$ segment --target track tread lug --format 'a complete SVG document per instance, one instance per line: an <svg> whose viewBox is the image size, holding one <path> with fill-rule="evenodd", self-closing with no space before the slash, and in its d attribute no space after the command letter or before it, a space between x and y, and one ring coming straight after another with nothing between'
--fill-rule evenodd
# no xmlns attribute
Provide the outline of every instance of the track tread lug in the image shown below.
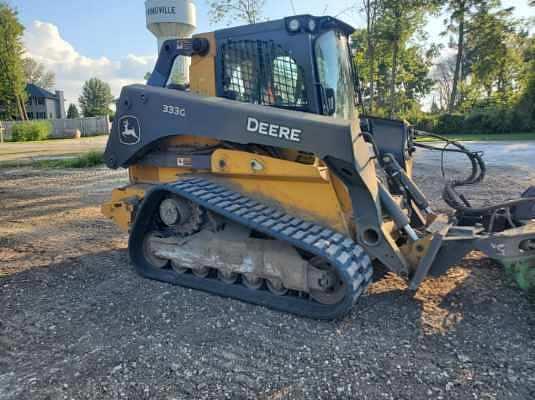
<svg viewBox="0 0 535 400"><path fill-rule="evenodd" d="M208 203L212 204L216 204L222 201L223 199L218 195L219 196L214 197L207 201Z"/></svg>
<svg viewBox="0 0 535 400"><path fill-rule="evenodd" d="M240 207L239 209L234 212L234 214L241 217L243 215L249 211L249 209L247 208Z"/></svg>
<svg viewBox="0 0 535 400"><path fill-rule="evenodd" d="M314 243L314 247L315 247L322 251L327 249L329 245L329 242L324 239L321 239Z"/></svg>
<svg viewBox="0 0 535 400"><path fill-rule="evenodd" d="M265 205L259 204L257 206L253 207L253 210L257 212L261 212L267 208Z"/></svg>
<svg viewBox="0 0 535 400"><path fill-rule="evenodd" d="M291 216L287 214L285 214L281 219L281 221L285 223L289 223L292 219L292 216Z"/></svg>
<svg viewBox="0 0 535 400"><path fill-rule="evenodd" d="M314 225L310 230L311 233L318 234L321 232L323 228L322 227L318 225Z"/></svg>
<svg viewBox="0 0 535 400"><path fill-rule="evenodd" d="M280 223L280 222L278 223L274 226L272 228L273 231L278 232L282 231L286 226L284 223Z"/></svg>
<svg viewBox="0 0 535 400"><path fill-rule="evenodd" d="M199 189L198 188L197 186L190 186L183 189L186 192L191 193Z"/></svg>
<svg viewBox="0 0 535 400"><path fill-rule="evenodd" d="M216 194L212 193L208 193L202 196L200 196L200 198L202 201L206 201L216 196Z"/></svg>
<svg viewBox="0 0 535 400"><path fill-rule="evenodd" d="M343 235L339 233L335 233L331 238L331 242L338 243L344 239L344 237Z"/></svg>
<svg viewBox="0 0 535 400"><path fill-rule="evenodd" d="M230 205L230 206L226 208L226 211L231 212L233 212L240 208L240 206L236 204L234 204Z"/></svg>
<svg viewBox="0 0 535 400"><path fill-rule="evenodd" d="M282 218L285 214L279 211L275 211L272 215L273 218L278 219Z"/></svg>
<svg viewBox="0 0 535 400"><path fill-rule="evenodd" d="M289 224L293 227L299 228L298 227L302 222L302 220L298 218L294 217L290 220Z"/></svg>
<svg viewBox="0 0 535 400"><path fill-rule="evenodd" d="M264 215L259 215L253 219L252 222L256 224L260 224L264 221L269 218L270 217L268 217Z"/></svg>
<svg viewBox="0 0 535 400"><path fill-rule="evenodd" d="M257 216L257 212L253 211L250 211L250 212L243 216L243 218L248 219L246 220L251 220L255 218Z"/></svg>
<svg viewBox="0 0 535 400"><path fill-rule="evenodd" d="M297 228L291 227L292 226L288 227L282 232L285 236L290 237L297 231Z"/></svg>
<svg viewBox="0 0 535 400"><path fill-rule="evenodd" d="M332 230L328 229L323 229L321 233L321 237L325 239L330 239L333 235L334 237L334 232Z"/></svg>
<svg viewBox="0 0 535 400"><path fill-rule="evenodd" d="M338 254L341 249L341 247L340 246L331 244L326 251L327 253L330 257L334 257Z"/></svg>
<svg viewBox="0 0 535 400"><path fill-rule="evenodd" d="M271 218L260 224L264 227L269 228L276 224L276 220L275 220Z"/></svg>
<svg viewBox="0 0 535 400"><path fill-rule="evenodd" d="M319 236L317 235L309 234L304 240L303 238L303 242L309 245L313 245L317 240L318 242Z"/></svg>
<svg viewBox="0 0 535 400"><path fill-rule="evenodd" d="M302 222L300 226L298 227L302 230L307 231L314 225L312 223L308 222Z"/></svg>
<svg viewBox="0 0 535 400"><path fill-rule="evenodd" d="M262 214L267 215L265 216L271 217L275 212L275 210L274 209L270 207L266 207L262 212Z"/></svg>
<svg viewBox="0 0 535 400"><path fill-rule="evenodd" d="M307 233L301 230L299 230L293 234L292 237L292 238L297 240L301 240L304 238Z"/></svg>
<svg viewBox="0 0 535 400"><path fill-rule="evenodd" d="M351 259L351 254L345 251L342 251L337 258L338 262L344 265Z"/></svg>
<svg viewBox="0 0 535 400"><path fill-rule="evenodd" d="M347 238L342 242L342 246L347 249L351 249L353 248L355 244L353 240L349 238Z"/></svg>

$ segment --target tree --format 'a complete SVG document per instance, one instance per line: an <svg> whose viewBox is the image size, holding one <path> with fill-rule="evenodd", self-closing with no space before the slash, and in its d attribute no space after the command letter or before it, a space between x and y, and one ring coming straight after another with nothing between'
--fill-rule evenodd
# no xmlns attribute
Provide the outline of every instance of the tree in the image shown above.
<svg viewBox="0 0 535 400"><path fill-rule="evenodd" d="M25 88L25 80L22 61L22 56L24 51L22 43L22 37L24 29L23 25L18 21L17 12L9 7L7 4L2 2L0 5L0 111L5 119L10 119L14 116L18 116L22 121L27 119L25 108L26 95Z"/></svg>
<svg viewBox="0 0 535 400"><path fill-rule="evenodd" d="M70 119L75 119L80 117L78 109L75 104L73 104L71 103L68 109L67 114L67 118Z"/></svg>
<svg viewBox="0 0 535 400"><path fill-rule="evenodd" d="M375 78L375 52L377 36L377 19L379 10L381 3L379 0L362 0L362 11L364 12L366 19L366 34L367 54L366 54L368 65L368 79L370 98L368 109L369 114L373 114L374 108Z"/></svg>
<svg viewBox="0 0 535 400"><path fill-rule="evenodd" d="M23 66L27 83L31 83L35 85L48 90L52 90L55 85L55 76L54 72L45 70L45 66L41 63L39 63L30 57L28 57L23 60Z"/></svg>
<svg viewBox="0 0 535 400"><path fill-rule="evenodd" d="M463 96L460 89L463 85L464 80L468 75L466 71L462 71L465 61L465 53L466 37L470 29L470 22L474 8L487 7L490 3L497 7L500 3L500 0L446 0L446 11L450 13L449 19L445 20L446 28L445 34L450 33L456 35L455 44L451 43L451 47L456 49L456 59L450 98L448 104L448 111L453 112L462 100Z"/></svg>
<svg viewBox="0 0 535 400"><path fill-rule="evenodd" d="M428 90L427 87L431 81L425 78L429 64L423 49L415 44L409 45L409 41L415 34L423 29L426 15L438 8L438 0L362 0L361 12L365 14L366 28L357 32L355 36L358 42L365 46L365 51L357 56L357 61L364 83L366 104L369 112L391 117L403 110L420 95L420 89ZM401 77L412 79L417 75L423 78L422 85L418 85L416 81L402 81ZM411 60L406 57L406 53L410 53L417 59Z"/></svg>
<svg viewBox="0 0 535 400"><path fill-rule="evenodd" d="M111 93L111 89L108 84L97 78L92 78L85 82L82 90L82 94L79 99L79 103L84 117L89 117L109 115L111 112L109 106L115 100Z"/></svg>
<svg viewBox="0 0 535 400"><path fill-rule="evenodd" d="M519 81L520 81L519 96L514 107L517 119L516 120L516 127L518 130L535 131L535 34L530 37L525 37L522 46L522 61L523 69Z"/></svg>
<svg viewBox="0 0 535 400"><path fill-rule="evenodd" d="M457 53L455 59L455 68L453 74L453 81L451 89L449 92L448 109L451 113L456 106L458 99L458 90L461 72L462 61L464 56L464 37L466 32L465 25L465 18L470 4L469 0L449 0L447 3L447 8L451 13L449 21L447 23L447 31L453 33L457 32L457 41L456 45Z"/></svg>
<svg viewBox="0 0 535 400"><path fill-rule="evenodd" d="M388 115L393 118L398 108L396 90L399 84L398 80L399 66L403 51L412 36L423 28L426 15L431 12L436 11L438 4L438 0L383 0L383 8L380 24L383 37L390 47L392 52L391 57L389 90L389 109Z"/></svg>
<svg viewBox="0 0 535 400"><path fill-rule="evenodd" d="M507 96L512 93L514 81L516 82L521 69L522 57L519 46L520 37L514 29L519 23L512 18L512 8L494 10L493 4L480 4L474 11L471 19L468 24L469 29L466 36L466 71L471 74L472 84L475 88L482 89L488 99L496 92L500 95L502 101L505 101Z"/></svg>
<svg viewBox="0 0 535 400"><path fill-rule="evenodd" d="M267 0L208 0L210 21L213 23L219 23L224 21L230 26L235 20L251 24L259 23L263 18L263 10Z"/></svg>
<svg viewBox="0 0 535 400"><path fill-rule="evenodd" d="M437 103L436 104L436 100L433 96L433 100L430 109L431 114L438 114L440 111L441 110Z"/></svg>
<svg viewBox="0 0 535 400"><path fill-rule="evenodd" d="M442 111L448 111L450 106L450 102L456 65L456 55L449 55L441 58L437 63L432 71L431 77L436 83L438 94L438 102L437 107Z"/></svg>

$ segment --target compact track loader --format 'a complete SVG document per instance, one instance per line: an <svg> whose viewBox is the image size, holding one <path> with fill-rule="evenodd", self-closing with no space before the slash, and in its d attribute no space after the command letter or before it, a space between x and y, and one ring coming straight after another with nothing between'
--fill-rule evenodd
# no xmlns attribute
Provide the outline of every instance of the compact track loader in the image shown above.
<svg viewBox="0 0 535 400"><path fill-rule="evenodd" d="M411 178L415 131L406 122L358 116L358 78L348 40L355 29L334 18L305 15L197 35L192 39L165 41L148 84L123 87L104 159L110 168L129 168L130 185L114 190L111 201L103 205L103 212L129 233L129 252L132 264L142 276L313 318L330 319L347 314L372 280L373 266L380 264L410 280L410 287L415 290L427 274L440 275L474 248L501 262L535 265L535 200L532 188L519 200L483 208L473 208L455 188L481 181L486 170L480 156L453 142L446 151L464 152L472 163L472 173L467 179L451 181L444 190L444 198L456 211L452 218L436 214ZM190 82L185 84L168 83L176 57L191 57Z"/></svg>

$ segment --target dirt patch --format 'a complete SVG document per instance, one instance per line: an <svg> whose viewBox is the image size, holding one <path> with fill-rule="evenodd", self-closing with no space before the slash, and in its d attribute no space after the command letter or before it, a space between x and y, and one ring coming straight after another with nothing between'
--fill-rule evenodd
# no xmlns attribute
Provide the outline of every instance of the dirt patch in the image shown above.
<svg viewBox="0 0 535 400"><path fill-rule="evenodd" d="M390 274L375 283L351 314L341 321L326 323L296 317L178 287L141 279L130 269L126 253L127 237L100 215L99 206L113 188L126 181L126 173L97 169L73 171L25 169L0 171L0 324L0 399L137 399L242 398L281 399L336 398L383 399L529 399L535 398L535 314L525 295L508 283L501 268L475 252L441 278L427 279L414 297L407 292L404 280ZM486 187L470 188L466 195L478 204L512 198L535 180L535 174L519 175L519 170L491 170ZM430 165L419 165L418 180L437 208L441 210L439 169Z"/></svg>

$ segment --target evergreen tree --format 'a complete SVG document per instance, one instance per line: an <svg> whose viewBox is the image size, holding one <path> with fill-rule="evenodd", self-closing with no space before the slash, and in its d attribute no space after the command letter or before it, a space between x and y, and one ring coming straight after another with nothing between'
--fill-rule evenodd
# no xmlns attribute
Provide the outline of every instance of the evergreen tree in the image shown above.
<svg viewBox="0 0 535 400"><path fill-rule="evenodd" d="M114 99L111 93L111 89L108 84L97 78L92 78L84 83L82 94L79 99L79 102L83 116L87 117L103 116L111 114L110 105L114 100Z"/></svg>
<svg viewBox="0 0 535 400"><path fill-rule="evenodd" d="M78 109L75 104L73 104L71 103L68 109L67 114L67 118L70 119L75 119L80 117L80 115Z"/></svg>

